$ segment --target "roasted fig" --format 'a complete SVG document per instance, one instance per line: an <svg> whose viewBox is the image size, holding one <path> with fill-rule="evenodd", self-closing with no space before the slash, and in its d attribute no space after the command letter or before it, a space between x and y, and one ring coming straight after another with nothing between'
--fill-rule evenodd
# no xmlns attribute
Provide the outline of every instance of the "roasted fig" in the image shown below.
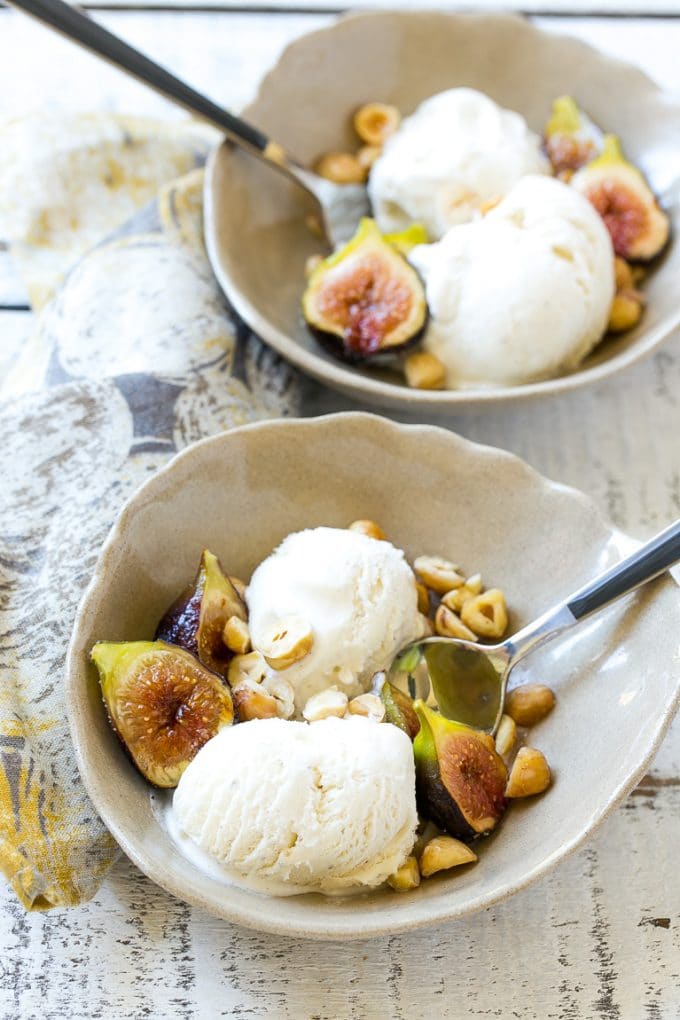
<svg viewBox="0 0 680 1020"><path fill-rule="evenodd" d="M554 101L551 114L544 131L544 148L557 176L567 177L596 158L603 148L603 133L579 107L575 100L569 96L562 96Z"/></svg>
<svg viewBox="0 0 680 1020"><path fill-rule="evenodd" d="M420 723L413 706L413 702L409 696L387 681L386 680L381 689L381 697L385 707L385 720L400 728L413 740L420 729Z"/></svg>
<svg viewBox="0 0 680 1020"><path fill-rule="evenodd" d="M506 809L505 789L507 778L506 766L496 751L493 739L487 734L449 720L417 700L413 705L420 722L420 729L414 741L417 798L421 812L451 835L468 842L493 830Z"/></svg>
<svg viewBox="0 0 680 1020"><path fill-rule="evenodd" d="M234 653L227 646L223 638L224 628L230 618L234 616L245 621L247 617L247 610L234 585L224 573L216 556L206 549L203 553L196 578L168 610L156 629L156 639L180 646L199 659L206 666L226 679L229 663Z"/></svg>
<svg viewBox="0 0 680 1020"><path fill-rule="evenodd" d="M304 318L315 336L335 355L350 361L357 361L380 353L393 352L415 341L423 331L427 317L427 307L423 285L417 273L395 247L384 239L373 220L364 217L353 239L345 246L321 262L311 274L302 301Z"/></svg>
<svg viewBox="0 0 680 1020"><path fill-rule="evenodd" d="M103 697L112 727L126 747L139 771L153 784L160 787L175 787L184 770L203 745L224 727L232 724L234 715L230 692L219 676L207 669L193 656L181 648L158 641L137 641L119 643L99 642L92 648L91 657L98 670Z"/></svg>
<svg viewBox="0 0 680 1020"><path fill-rule="evenodd" d="M576 173L569 183L587 197L602 217L610 233L615 253L625 259L646 261L657 255L667 243L670 230L668 217L659 206L654 195L641 172L625 159L618 137L606 134L601 155Z"/></svg>

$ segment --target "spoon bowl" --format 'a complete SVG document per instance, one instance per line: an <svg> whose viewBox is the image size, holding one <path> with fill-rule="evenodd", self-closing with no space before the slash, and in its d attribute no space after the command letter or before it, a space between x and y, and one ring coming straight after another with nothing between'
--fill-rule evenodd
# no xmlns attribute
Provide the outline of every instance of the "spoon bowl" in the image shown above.
<svg viewBox="0 0 680 1020"><path fill-rule="evenodd" d="M503 713L508 680L513 667L534 649L657 577L680 561L680 519L647 542L501 644L486 646L455 638L433 637L411 643L398 653L387 674L388 681L413 699L419 699L439 709L445 717L495 735ZM382 673L378 682L382 686Z"/></svg>
<svg viewBox="0 0 680 1020"><path fill-rule="evenodd" d="M449 638L432 637L412 644L399 654L386 676L386 680L414 700L420 699L431 707L437 707L444 716L491 734L495 733L502 714L509 670L512 660L508 645L482 647L472 642Z"/></svg>

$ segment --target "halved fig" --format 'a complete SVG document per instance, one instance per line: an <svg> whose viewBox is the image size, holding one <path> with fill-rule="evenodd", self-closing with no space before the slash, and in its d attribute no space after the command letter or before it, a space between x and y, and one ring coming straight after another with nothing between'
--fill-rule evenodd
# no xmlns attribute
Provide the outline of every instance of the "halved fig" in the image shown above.
<svg viewBox="0 0 680 1020"><path fill-rule="evenodd" d="M544 148L557 176L567 177L596 158L603 148L603 133L570 96L561 96L553 102L551 115L544 129Z"/></svg>
<svg viewBox="0 0 680 1020"><path fill-rule="evenodd" d="M417 273L391 243L385 241L372 218L363 218L353 239L345 246L321 262L311 274L302 301L304 318L315 336L335 355L350 361L357 361L380 353L393 352L415 341L423 331L427 317L427 306L423 285Z"/></svg>
<svg viewBox="0 0 680 1020"><path fill-rule="evenodd" d="M387 722L391 723L401 729L413 740L420 729L420 722L413 706L413 702L409 696L387 681L385 681L381 689L380 695L385 707L385 717Z"/></svg>
<svg viewBox="0 0 680 1020"><path fill-rule="evenodd" d="M495 829L506 808L505 790L507 778L506 766L496 751L493 738L487 734L447 719L418 700L413 705L421 724L413 745L416 768L416 791L421 812L451 835L467 843Z"/></svg>
<svg viewBox="0 0 680 1020"><path fill-rule="evenodd" d="M206 549L202 555L200 565L195 579L168 610L157 627L155 638L181 647L197 657L203 664L226 679L229 663L235 654L227 646L222 637L227 620L235 616L244 621L248 618L246 607L232 582L224 573L216 556Z"/></svg>
<svg viewBox="0 0 680 1020"><path fill-rule="evenodd" d="M176 786L182 773L204 744L221 729L232 724L234 715L231 693L219 676L209 670L184 649L158 641L100 642L93 647L91 657L99 672L101 689L111 725L127 749L138 770L154 785L167 788Z"/></svg>
<svg viewBox="0 0 680 1020"><path fill-rule="evenodd" d="M668 241L670 229L668 217L660 207L641 171L625 159L618 137L606 134L601 155L576 173L569 183L586 196L602 217L610 233L615 253L625 259L646 261L658 255Z"/></svg>

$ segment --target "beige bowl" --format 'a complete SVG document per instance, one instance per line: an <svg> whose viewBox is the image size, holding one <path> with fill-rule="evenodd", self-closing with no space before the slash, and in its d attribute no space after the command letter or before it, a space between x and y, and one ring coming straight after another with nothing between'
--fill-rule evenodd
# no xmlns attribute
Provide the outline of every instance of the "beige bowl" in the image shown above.
<svg viewBox="0 0 680 1020"><path fill-rule="evenodd" d="M223 885L197 871L178 853L156 817L160 800L131 764L108 725L89 651L95 641L150 638L162 611L192 577L203 546L211 547L229 570L244 578L290 531L323 524L344 527L355 518L375 518L410 558L422 552L442 552L506 591L514 627L525 623L623 555L631 540L610 529L584 495L544 479L517 458L430 426L403 426L366 414L340 414L317 419L253 424L203 441L183 452L139 490L122 513L104 547L77 617L68 656L67 707L78 763L94 805L127 855L152 879L177 896L229 920L271 932L337 939L383 934L454 918L497 902L541 876L581 843L642 776L670 721L678 698L677 636L680 631L680 600L676 583L666 577L529 658L522 672L551 685L557 691L558 707L531 735L555 769L555 785L545 797L513 806L498 833L481 845L476 867L431 879L409 896L381 890L356 898L295 897L268 898Z"/></svg>
<svg viewBox="0 0 680 1020"><path fill-rule="evenodd" d="M574 38L543 31L516 17L384 12L351 16L293 42L263 82L256 98L244 115L309 164L325 150L355 148L350 115L359 104L373 99L394 103L406 114L431 94L462 84L481 90L504 106L521 112L534 130L541 132L554 97L570 92L599 123L621 136L628 156L644 169L672 218L675 234L680 228L680 102L661 92L639 69L607 57ZM248 155L224 145L215 151L208 164L205 198L205 234L213 269L231 304L256 333L300 369L341 392L384 406L441 413L555 394L604 379L655 349L680 323L680 246L675 242L645 286L648 307L638 329L602 343L576 372L552 380L507 388L432 392L407 389L398 372L345 366L321 349L304 326L300 311L305 259L321 247L304 226L305 205L301 192Z"/></svg>

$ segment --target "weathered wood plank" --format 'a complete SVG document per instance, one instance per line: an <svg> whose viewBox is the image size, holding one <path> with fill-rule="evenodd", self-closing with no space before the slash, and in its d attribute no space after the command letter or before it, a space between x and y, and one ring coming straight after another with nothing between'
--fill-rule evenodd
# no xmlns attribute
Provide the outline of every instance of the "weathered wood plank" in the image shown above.
<svg viewBox="0 0 680 1020"><path fill-rule="evenodd" d="M295 37L330 23L333 17L323 14L243 14L98 11L98 20L217 100L237 110L252 97L262 74L275 60L282 48ZM178 117L184 114L148 89L16 11L0 9L0 120L35 109L105 109L121 112ZM578 35L612 55L637 63L668 90L680 92L680 67L676 58L680 21L669 20L537 18L536 23L548 29Z"/></svg>
<svg viewBox="0 0 680 1020"><path fill-rule="evenodd" d="M96 899L78 910L27 916L4 889L0 891L0 910L8 922L0 932L0 952L4 970L0 983L0 1013L6 1017L131 1018L265 1017L280 1020L358 1020L433 1017L449 1020L495 1016L547 1020L674 1020L680 995L677 960L680 949L680 892L674 879L676 863L667 821L680 811L680 787L668 787L651 807L636 797L612 815L589 845L572 856L551 876L503 904L462 921L414 933L345 945L332 945L261 935L231 926L173 900L122 859Z"/></svg>

